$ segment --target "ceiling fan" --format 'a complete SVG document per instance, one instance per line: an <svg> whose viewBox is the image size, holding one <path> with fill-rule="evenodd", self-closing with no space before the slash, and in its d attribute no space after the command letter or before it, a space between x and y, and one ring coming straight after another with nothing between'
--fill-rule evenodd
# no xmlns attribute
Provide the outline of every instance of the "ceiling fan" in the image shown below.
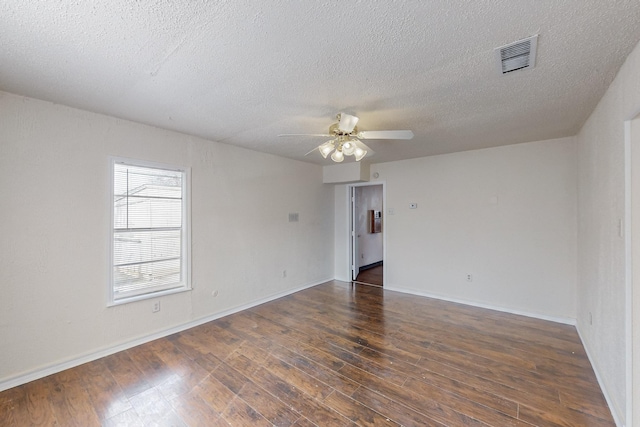
<svg viewBox="0 0 640 427"><path fill-rule="evenodd" d="M412 131L408 130L363 131L359 131L356 125L359 119L358 117L340 112L336 117L338 121L330 126L328 134L280 134L279 137L299 136L322 137L332 138L304 155L308 155L317 149L325 159L331 153L331 159L335 162L342 162L345 156L353 155L358 162L369 153L373 154L372 150L360 140L365 139L393 139L397 140L402 139L407 140L412 139L414 135Z"/></svg>

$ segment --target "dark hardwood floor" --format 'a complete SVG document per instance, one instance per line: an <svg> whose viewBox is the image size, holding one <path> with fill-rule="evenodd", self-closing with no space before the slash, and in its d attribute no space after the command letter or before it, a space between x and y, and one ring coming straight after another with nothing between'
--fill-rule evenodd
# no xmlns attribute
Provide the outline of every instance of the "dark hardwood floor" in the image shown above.
<svg viewBox="0 0 640 427"><path fill-rule="evenodd" d="M174 426L357 426L615 426L574 327L560 324L347 283L331 282L253 308L95 361L0 393L0 426L145 426L149 425Z"/></svg>
<svg viewBox="0 0 640 427"><path fill-rule="evenodd" d="M373 285L378 286L383 286L383 264L375 267L360 271L355 281L361 283Z"/></svg>

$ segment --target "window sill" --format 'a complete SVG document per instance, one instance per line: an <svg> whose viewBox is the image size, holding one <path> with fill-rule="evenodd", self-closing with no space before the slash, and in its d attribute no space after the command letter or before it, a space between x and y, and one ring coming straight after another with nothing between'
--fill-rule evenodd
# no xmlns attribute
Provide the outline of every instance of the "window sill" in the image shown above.
<svg viewBox="0 0 640 427"><path fill-rule="evenodd" d="M172 289L141 295L119 299L114 301L110 301L106 306L109 307L117 306L134 302L162 297L169 295L186 292L192 291L191 287L183 287L179 288Z"/></svg>

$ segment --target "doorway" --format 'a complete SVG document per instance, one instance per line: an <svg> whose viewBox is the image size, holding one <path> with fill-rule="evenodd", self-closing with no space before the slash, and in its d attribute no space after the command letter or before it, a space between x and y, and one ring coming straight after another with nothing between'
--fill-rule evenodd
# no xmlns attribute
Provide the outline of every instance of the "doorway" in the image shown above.
<svg viewBox="0 0 640 427"><path fill-rule="evenodd" d="M383 216L384 198L384 188L382 184L368 184L364 185L354 185L350 187L351 201L351 225L350 229L351 239L351 278L353 282L379 286L384 286L384 220Z"/></svg>

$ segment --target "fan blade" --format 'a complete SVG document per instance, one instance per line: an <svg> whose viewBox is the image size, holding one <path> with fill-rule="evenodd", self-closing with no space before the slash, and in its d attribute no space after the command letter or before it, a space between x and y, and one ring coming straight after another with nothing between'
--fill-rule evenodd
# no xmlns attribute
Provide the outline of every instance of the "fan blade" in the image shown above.
<svg viewBox="0 0 640 427"><path fill-rule="evenodd" d="M357 137L363 139L401 139L408 140L413 138L414 136L413 132L409 130L390 130L388 131L363 131L358 133Z"/></svg>
<svg viewBox="0 0 640 427"><path fill-rule="evenodd" d="M361 141L358 141L357 144L358 144L364 149L367 151L367 156L371 156L371 155L375 154L375 150L374 152L371 148Z"/></svg>
<svg viewBox="0 0 640 427"><path fill-rule="evenodd" d="M331 138L332 136L328 134L279 134L278 137L301 137L299 136L308 137L324 137Z"/></svg>
<svg viewBox="0 0 640 427"><path fill-rule="evenodd" d="M343 113L341 113L340 116L338 129L342 132L347 133L351 133L355 127L359 119L358 117Z"/></svg>
<svg viewBox="0 0 640 427"><path fill-rule="evenodd" d="M304 156L306 156L314 152L315 151L319 150L319 147L315 147L315 148L306 153Z"/></svg>

